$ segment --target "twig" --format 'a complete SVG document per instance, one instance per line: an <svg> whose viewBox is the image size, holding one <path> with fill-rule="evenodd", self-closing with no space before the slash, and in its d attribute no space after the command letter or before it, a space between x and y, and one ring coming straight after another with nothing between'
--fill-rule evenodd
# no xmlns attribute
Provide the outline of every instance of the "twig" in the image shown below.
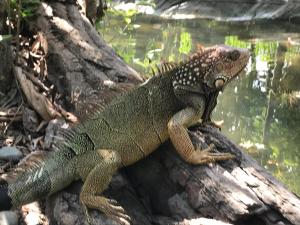
<svg viewBox="0 0 300 225"><path fill-rule="evenodd" d="M21 67L16 67L14 68L15 72L15 75L26 98L28 102L33 108L44 120L48 121L56 117L57 116L61 116L60 113L55 110L53 105L48 98L44 95L36 90L35 91L34 85L23 73Z"/></svg>
<svg viewBox="0 0 300 225"><path fill-rule="evenodd" d="M48 93L49 93L50 89L46 86L37 78L30 73L23 71L27 78L29 78L33 83L39 87L44 91Z"/></svg>
<svg viewBox="0 0 300 225"><path fill-rule="evenodd" d="M6 134L6 132L9 127L12 123L14 120L15 122L16 117L17 119L17 114L18 114L20 110L23 105L23 102L18 108L14 116L13 118L12 116L12 118L5 128L3 133ZM22 116L20 116L20 121L22 118Z"/></svg>
<svg viewBox="0 0 300 225"><path fill-rule="evenodd" d="M61 114L66 120L75 124L77 124L79 121L78 117L72 113L68 112L65 110L59 105L55 104L58 109L58 110Z"/></svg>
<svg viewBox="0 0 300 225"><path fill-rule="evenodd" d="M10 109L6 111L0 111L0 117L11 117L18 116L22 116L22 112L13 112L14 110L12 109Z"/></svg>
<svg viewBox="0 0 300 225"><path fill-rule="evenodd" d="M0 108L4 108L2 109L8 108L10 104L15 97L17 93L17 91L15 88L14 91L11 95L8 100L3 103Z"/></svg>
<svg viewBox="0 0 300 225"><path fill-rule="evenodd" d="M12 166L10 161L8 162L7 162L2 166L0 168L0 174L4 173L5 171L6 170Z"/></svg>
<svg viewBox="0 0 300 225"><path fill-rule="evenodd" d="M21 121L22 120L22 116L17 116L17 115L14 117L6 117L0 116L0 122L10 122Z"/></svg>
<svg viewBox="0 0 300 225"><path fill-rule="evenodd" d="M36 54L32 52L29 52L30 55L34 58L40 59L44 56L42 55Z"/></svg>

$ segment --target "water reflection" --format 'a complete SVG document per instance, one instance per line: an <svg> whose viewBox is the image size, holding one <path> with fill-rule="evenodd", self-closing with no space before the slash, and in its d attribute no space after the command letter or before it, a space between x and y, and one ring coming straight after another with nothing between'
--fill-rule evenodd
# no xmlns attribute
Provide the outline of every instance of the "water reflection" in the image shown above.
<svg viewBox="0 0 300 225"><path fill-rule="evenodd" d="M227 86L225 92L220 95L217 107L213 115L214 120L225 120L223 131L227 136L242 146L277 177L288 185L290 189L300 194L300 115L300 26L276 21L256 23L228 23L203 20L173 21L161 20L157 18L148 16L138 16L133 13L129 15L124 12L112 12L98 26L106 41L111 44L122 57L137 70L146 74L150 74L150 66L163 61L180 60L196 48L199 43L205 46L223 43L234 46L251 49L251 58L244 75Z"/></svg>

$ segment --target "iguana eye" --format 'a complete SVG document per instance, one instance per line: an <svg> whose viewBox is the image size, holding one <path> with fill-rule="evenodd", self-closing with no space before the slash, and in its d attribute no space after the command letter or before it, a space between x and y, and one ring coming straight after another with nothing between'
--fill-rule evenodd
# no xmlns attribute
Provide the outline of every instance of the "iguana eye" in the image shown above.
<svg viewBox="0 0 300 225"><path fill-rule="evenodd" d="M239 51L235 50L231 52L229 52L228 57L230 60L235 61L239 58L240 54Z"/></svg>

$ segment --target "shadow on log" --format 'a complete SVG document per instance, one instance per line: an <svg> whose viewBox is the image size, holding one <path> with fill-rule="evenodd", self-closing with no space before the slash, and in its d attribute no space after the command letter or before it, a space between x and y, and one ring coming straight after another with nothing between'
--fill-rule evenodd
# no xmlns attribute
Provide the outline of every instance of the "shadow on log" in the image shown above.
<svg viewBox="0 0 300 225"><path fill-rule="evenodd" d="M279 182L262 168L250 157L217 130L211 127L198 127L190 131L194 144L206 147L213 142L219 151L231 152L237 156L236 160L204 166L192 166L185 163L177 156L170 143L165 143L158 151L136 164L120 171L113 179L105 195L117 200L126 210L133 219L133 224L154 225L172 224L176 225L201 224L205 225L214 224L296 225L300 224L300 199L290 192ZM115 95L113 87L121 84L136 85L143 80L136 72L125 64L104 42L77 5L71 1L63 2L50 1L41 3L39 15L34 26L36 30L44 33L48 42L49 50L47 58L48 78L66 98L67 102L74 106L74 110L79 112L84 110L90 102L104 101L111 95ZM73 225L86 224L85 217L78 199L81 183L77 182L67 189L56 194L46 201L46 212L50 224ZM96 224L117 224L98 212L91 209L91 216Z"/></svg>

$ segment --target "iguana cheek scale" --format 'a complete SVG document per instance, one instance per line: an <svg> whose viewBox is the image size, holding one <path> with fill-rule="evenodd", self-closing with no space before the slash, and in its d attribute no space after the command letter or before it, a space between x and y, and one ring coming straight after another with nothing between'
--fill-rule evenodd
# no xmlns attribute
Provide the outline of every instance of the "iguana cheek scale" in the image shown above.
<svg viewBox="0 0 300 225"><path fill-rule="evenodd" d="M169 138L177 151L184 161L193 164L203 164L219 160L231 159L235 156L228 153L212 153L213 145L201 151L194 147L188 135L187 128L201 121L205 122L210 121L210 116L216 104L219 91L245 67L249 58L248 50L221 45L212 47L206 48L193 55L187 60L179 64L164 63L161 68L159 74L153 77L132 91L117 98L86 121L65 133L65 139L63 143L57 144L58 151L49 153L45 160L19 174L12 182L1 181L0 192L0 210L7 210L50 195L69 185L72 181L80 179L84 181L80 195L80 200L85 209L90 208L98 209L113 219L123 224L128 224L130 219L122 207L115 202L100 195L107 187L114 173L120 168L134 163L148 155Z"/></svg>

